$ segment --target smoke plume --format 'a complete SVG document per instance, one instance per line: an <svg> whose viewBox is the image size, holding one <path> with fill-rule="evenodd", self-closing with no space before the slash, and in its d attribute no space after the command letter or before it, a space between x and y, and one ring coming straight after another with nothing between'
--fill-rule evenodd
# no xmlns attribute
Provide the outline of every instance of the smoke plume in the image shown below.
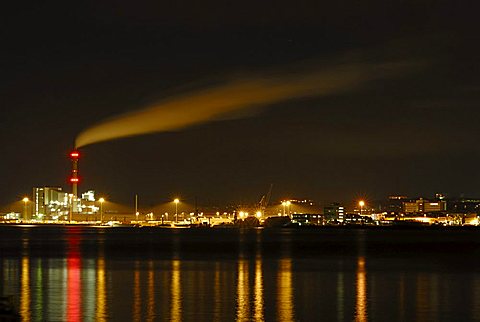
<svg viewBox="0 0 480 322"><path fill-rule="evenodd" d="M312 68L308 71L261 75L230 80L218 85L162 100L134 112L122 115L93 126L80 133L76 139L76 148L104 141L156 132L173 131L222 118L230 114L240 113L252 108L266 106L289 100L307 97L328 95L350 90L376 79L383 79L398 75L411 68L410 64L400 63L369 63L367 64L338 64L329 68Z"/></svg>

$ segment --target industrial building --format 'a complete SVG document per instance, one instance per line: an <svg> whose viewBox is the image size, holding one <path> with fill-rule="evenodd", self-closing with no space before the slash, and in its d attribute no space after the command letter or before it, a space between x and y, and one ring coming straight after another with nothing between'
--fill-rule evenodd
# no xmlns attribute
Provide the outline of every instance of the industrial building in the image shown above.
<svg viewBox="0 0 480 322"><path fill-rule="evenodd" d="M323 210L325 220L328 222L336 221L340 222L343 222L345 213L345 210L344 206L339 203L332 203L327 206L324 207L324 212Z"/></svg>
<svg viewBox="0 0 480 322"><path fill-rule="evenodd" d="M95 192L92 190L82 193L81 198L74 198L73 194L68 193L63 191L61 187L33 187L33 202L32 219L43 220L59 220L68 219L70 212L85 214L94 214L98 213L99 207L95 205Z"/></svg>
<svg viewBox="0 0 480 322"><path fill-rule="evenodd" d="M440 200L430 201L422 198L418 198L420 199L405 201L402 202L403 210L404 214L422 213L441 212L447 210L447 202L444 200Z"/></svg>

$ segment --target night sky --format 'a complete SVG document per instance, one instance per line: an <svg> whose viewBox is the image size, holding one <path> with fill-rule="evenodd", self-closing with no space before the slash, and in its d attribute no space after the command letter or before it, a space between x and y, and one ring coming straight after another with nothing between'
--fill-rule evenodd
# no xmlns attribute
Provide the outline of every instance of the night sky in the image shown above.
<svg viewBox="0 0 480 322"><path fill-rule="evenodd" d="M259 200L273 182L273 200L305 197L324 202L339 201L349 203L358 198L374 200L393 194L428 197L439 191L452 196L480 196L479 146L480 48L478 14L473 1L235 1L173 1L143 1L23 2L5 7L0 31L2 39L0 85L1 118L0 205L9 204L30 193L33 186L62 186L66 188L70 165L68 155L78 134L93 125L123 113L141 110L153 102L171 97L180 97L198 88L208 88L233 77L243 77L312 66L321 70L336 64L373 66L378 63L391 62L404 64L404 70L340 89L327 95L289 99L217 121L203 123L179 130L138 136L92 144L80 149L83 157L80 161L81 191L92 189L119 203L132 203L134 193L138 193L144 204L159 204L178 196L189 202L195 197L203 204L252 203Z"/></svg>

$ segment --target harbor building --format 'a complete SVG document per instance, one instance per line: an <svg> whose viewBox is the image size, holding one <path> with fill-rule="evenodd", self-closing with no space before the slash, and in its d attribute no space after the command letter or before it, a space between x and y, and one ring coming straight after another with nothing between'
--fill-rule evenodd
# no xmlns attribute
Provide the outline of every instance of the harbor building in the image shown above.
<svg viewBox="0 0 480 322"><path fill-rule="evenodd" d="M422 198L418 198L420 199L405 201L402 202L403 210L404 214L422 213L441 212L447 210L447 202L444 200L440 200L430 201Z"/></svg>

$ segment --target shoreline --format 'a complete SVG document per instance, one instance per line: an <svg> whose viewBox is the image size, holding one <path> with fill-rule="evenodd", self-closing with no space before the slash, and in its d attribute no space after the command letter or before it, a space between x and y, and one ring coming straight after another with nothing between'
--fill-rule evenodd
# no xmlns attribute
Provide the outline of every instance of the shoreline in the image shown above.
<svg viewBox="0 0 480 322"><path fill-rule="evenodd" d="M27 223L23 222L19 223L10 223L0 222L0 227L37 228L62 228L73 227L86 228L109 229L116 229L120 228L127 229L156 229L197 230L287 230L291 231L302 230L317 230L321 231L336 230L426 230L453 231L480 231L480 226L466 225L430 225L412 222L404 222L394 223L387 225L362 225L358 224L336 225L299 225L275 226L255 226L231 225L218 225L210 226L162 224L158 225L146 224L124 224L110 225L95 223L70 223L66 222L60 223Z"/></svg>

